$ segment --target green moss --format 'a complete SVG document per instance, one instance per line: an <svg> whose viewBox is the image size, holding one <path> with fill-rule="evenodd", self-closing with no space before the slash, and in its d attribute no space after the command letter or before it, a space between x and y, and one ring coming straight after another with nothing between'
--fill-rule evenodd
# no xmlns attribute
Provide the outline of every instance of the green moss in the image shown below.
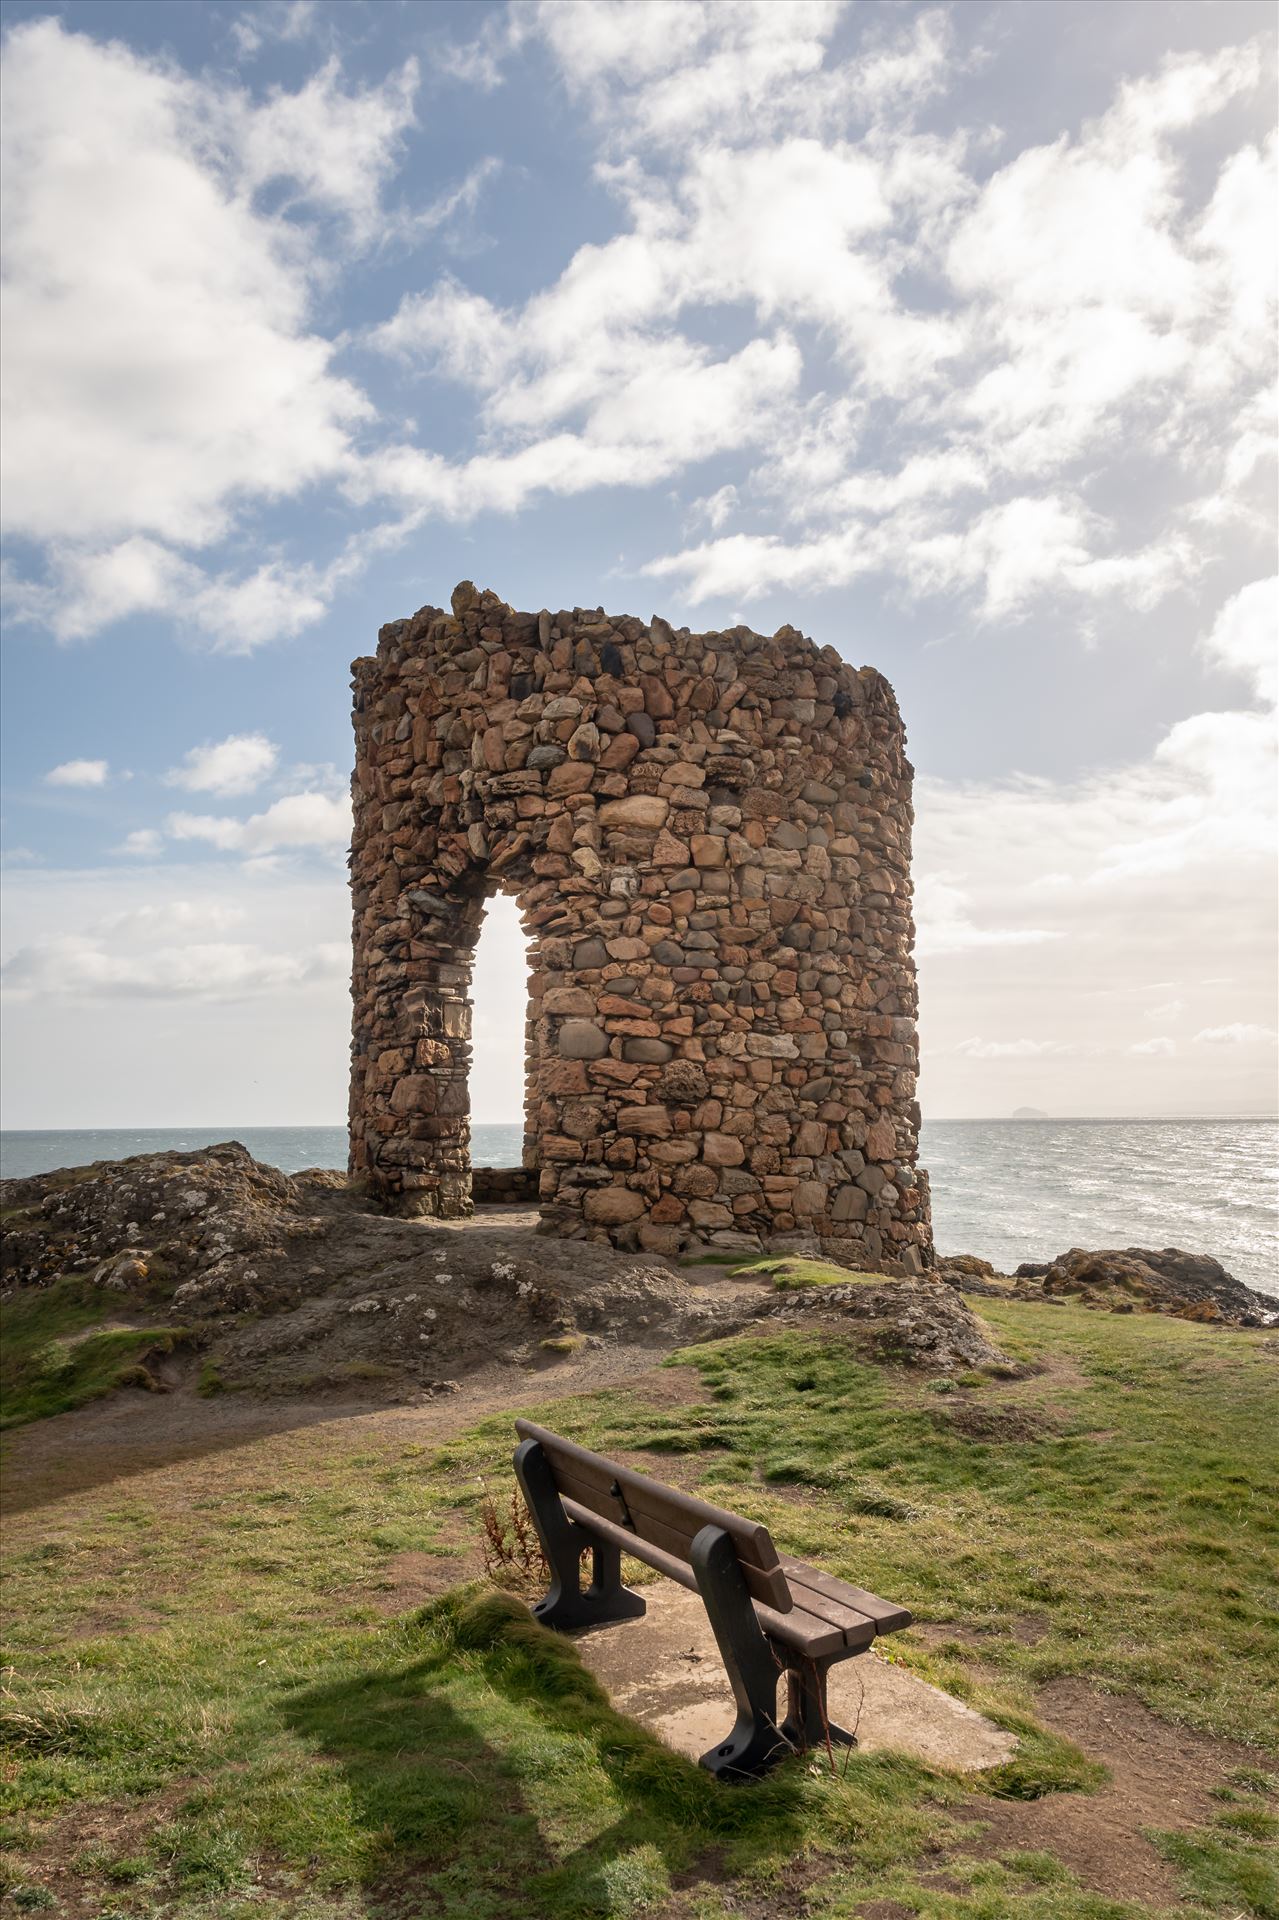
<svg viewBox="0 0 1279 1920"><path fill-rule="evenodd" d="M197 1384L197 1392L203 1397L213 1397L225 1391L227 1387L218 1367L211 1359L206 1358L202 1363Z"/></svg>
<svg viewBox="0 0 1279 1920"><path fill-rule="evenodd" d="M813 1286L828 1286L863 1283L883 1284L887 1277L883 1274L850 1269L827 1262L799 1256L766 1257L748 1262L734 1269L737 1275L756 1274L771 1277L775 1288L781 1292Z"/></svg>

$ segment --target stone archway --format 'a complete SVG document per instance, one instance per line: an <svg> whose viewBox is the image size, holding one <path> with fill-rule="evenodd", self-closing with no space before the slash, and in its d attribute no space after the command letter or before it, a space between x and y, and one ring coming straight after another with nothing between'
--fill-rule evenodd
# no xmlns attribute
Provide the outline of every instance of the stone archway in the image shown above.
<svg viewBox="0 0 1279 1920"><path fill-rule="evenodd" d="M543 1228L672 1252L695 1242L749 1246L781 1233L829 1240L866 1265L914 1269L932 1262L927 1178L917 1170L916 1041L909 879L911 773L892 690L872 669L855 670L787 627L770 640L743 629L704 636L593 610L524 614L463 582L448 613L430 607L381 631L377 656L354 663L356 748L351 1166L388 1206L451 1217L469 1210L470 962L487 894L514 892L530 943L525 1162L537 1165Z"/></svg>

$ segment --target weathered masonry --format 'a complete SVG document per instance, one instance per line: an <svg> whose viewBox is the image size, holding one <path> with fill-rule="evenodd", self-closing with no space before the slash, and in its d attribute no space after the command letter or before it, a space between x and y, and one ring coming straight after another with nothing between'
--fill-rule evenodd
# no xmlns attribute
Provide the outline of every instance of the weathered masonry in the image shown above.
<svg viewBox="0 0 1279 1920"><path fill-rule="evenodd" d="M700 1242L736 1247L797 1234L831 1242L856 1265L912 1271L932 1264L928 1180L917 1168L916 1003L910 907L911 770L890 686L785 626L769 640L744 628L704 635L591 609L523 614L465 582L453 594L451 612L428 608L382 629L376 656L355 661L354 1015L350 1166L389 1207L449 1217L469 1212L470 970L487 897L514 894L531 944L526 1053L525 1167L536 1170L543 1229L670 1253Z"/></svg>

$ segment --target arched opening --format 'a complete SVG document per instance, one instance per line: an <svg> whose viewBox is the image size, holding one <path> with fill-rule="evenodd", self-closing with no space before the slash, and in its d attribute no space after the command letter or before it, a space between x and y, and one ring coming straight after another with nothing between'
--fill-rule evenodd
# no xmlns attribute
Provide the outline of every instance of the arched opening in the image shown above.
<svg viewBox="0 0 1279 1920"><path fill-rule="evenodd" d="M523 929L516 899L502 892L488 897L473 958L470 986L472 1015L469 1081L472 1169L512 1169L531 1165L526 1110L526 1038L529 1003L530 944ZM477 1199L486 1197L483 1181Z"/></svg>

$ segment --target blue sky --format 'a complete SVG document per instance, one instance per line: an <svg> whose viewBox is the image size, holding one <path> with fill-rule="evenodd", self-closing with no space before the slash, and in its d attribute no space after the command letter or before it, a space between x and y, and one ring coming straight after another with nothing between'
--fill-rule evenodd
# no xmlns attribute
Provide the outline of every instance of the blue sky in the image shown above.
<svg viewBox="0 0 1279 1920"><path fill-rule="evenodd" d="M523 607L600 604L699 628L794 625L893 679L915 759L925 1111L940 1115L1274 1110L1274 13L1252 1L886 6L825 0L520 0L520 4L93 4L4 7L6 1124L332 1123L345 1106L348 662L395 619L471 577ZM517 1104L522 954L510 909L496 905L480 956L476 1117L510 1118Z"/></svg>

